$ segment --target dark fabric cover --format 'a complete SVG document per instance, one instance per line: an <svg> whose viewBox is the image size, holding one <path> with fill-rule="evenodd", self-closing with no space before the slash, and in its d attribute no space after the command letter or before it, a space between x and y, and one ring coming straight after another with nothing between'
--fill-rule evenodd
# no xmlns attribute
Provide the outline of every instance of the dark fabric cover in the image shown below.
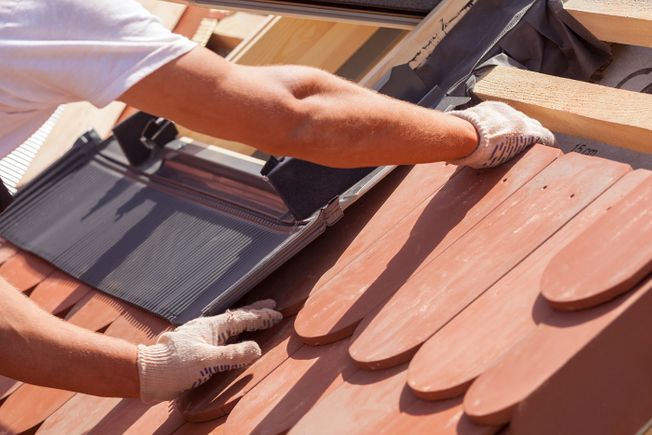
<svg viewBox="0 0 652 435"><path fill-rule="evenodd" d="M428 102L429 107L447 108L446 99L451 96L467 96L475 81L475 73L490 65L506 64L554 75L581 80L585 80L610 60L610 49L608 45L596 39L563 9L562 0L514 0L507 2L500 0L483 0L476 3L423 63L411 71L402 70L401 76L390 77L384 87L390 89L401 88L401 82L416 83L420 81L427 90L438 88L444 91ZM405 94L395 93L397 97L415 99L414 84ZM408 79L410 73L413 77Z"/></svg>
<svg viewBox="0 0 652 435"><path fill-rule="evenodd" d="M277 192L283 199L287 207L296 219L301 220L309 217L374 170L376 168L343 169L331 168L296 159L285 159L279 160L271 158L261 173L266 176Z"/></svg>

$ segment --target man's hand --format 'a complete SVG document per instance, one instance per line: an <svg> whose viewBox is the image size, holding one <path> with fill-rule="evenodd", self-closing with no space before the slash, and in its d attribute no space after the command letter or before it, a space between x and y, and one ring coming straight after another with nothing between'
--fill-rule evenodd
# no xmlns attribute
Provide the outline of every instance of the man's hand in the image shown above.
<svg viewBox="0 0 652 435"><path fill-rule="evenodd" d="M452 161L454 164L476 168L485 168L492 167L502 164L536 143L552 146L555 140L553 134L537 121L516 110L504 103L498 102L483 102L474 107L461 111L454 111L448 113L470 122L476 128L479 138L479 142L475 151L465 158Z"/></svg>
<svg viewBox="0 0 652 435"><path fill-rule="evenodd" d="M170 332L163 333L155 345L148 346L142 345L138 346L138 369L140 377L140 397L146 403L150 403L173 399L182 392L206 382L213 374L242 367L250 364L261 356L260 347L253 341L242 342L237 344L225 345L228 339L245 331L267 329L282 320L282 314L274 310L276 303L271 300L265 300L213 317L202 317L191 321Z"/></svg>

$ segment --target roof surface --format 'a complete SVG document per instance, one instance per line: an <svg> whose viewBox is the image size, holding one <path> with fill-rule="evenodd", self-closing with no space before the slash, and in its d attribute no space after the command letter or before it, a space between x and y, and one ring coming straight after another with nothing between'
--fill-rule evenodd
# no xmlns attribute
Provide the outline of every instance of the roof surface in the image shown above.
<svg viewBox="0 0 652 435"><path fill-rule="evenodd" d="M45 433L279 433L495 433L633 433L652 417L650 329L652 325L652 280L649 274L652 243L652 171L631 169L623 164L537 146L508 166L480 171L440 163L399 168L345 213L342 221L257 287L241 304L272 296L287 318L273 329L242 337L259 341L263 357L248 368L219 375L177 401L148 406L135 399L103 398L23 384L0 377L0 433L25 431ZM0 275L48 311L82 327L135 342L151 342L170 325L154 316L88 287L37 258L6 243L0 247ZM190 7L175 30L191 37L206 11Z"/></svg>
<svg viewBox="0 0 652 435"><path fill-rule="evenodd" d="M39 433L153 433L282 433L494 433L508 424L514 433L633 433L649 419L651 377L643 375L652 362L652 351L645 345L652 322L652 279L639 275L649 262L652 231L652 172L603 159L536 146L510 165L481 171L440 163L399 168L351 208L340 222L255 289L242 303L273 296L287 319L273 329L249 335L260 343L264 355L249 368L219 375L178 401L149 407L134 399L102 398L0 380L0 431L19 432L39 427ZM169 325L162 320L78 283L40 260L5 244L0 250L0 275L49 311L83 327L136 342L151 341ZM585 279L587 267L617 280L606 284ZM636 268L612 259L637 258ZM559 292L558 281L574 292ZM614 255L604 255L606 245Z"/></svg>

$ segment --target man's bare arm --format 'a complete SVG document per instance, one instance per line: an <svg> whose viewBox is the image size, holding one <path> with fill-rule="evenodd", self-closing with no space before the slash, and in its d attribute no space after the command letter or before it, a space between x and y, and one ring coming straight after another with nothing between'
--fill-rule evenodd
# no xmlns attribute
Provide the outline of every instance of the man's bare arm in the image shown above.
<svg viewBox="0 0 652 435"><path fill-rule="evenodd" d="M0 347L3 351L0 360L0 374L32 384L101 396L120 397L139 397L148 403L172 399L182 392L207 381L211 373L239 368L251 363L262 355L259 346L253 341L245 341L227 345L227 339L244 331L254 331L269 328L282 320L282 314L274 310L276 303L271 300L265 300L215 316L196 319L174 330L164 333L155 344L138 346L121 339L89 331L66 322L44 311L33 302L0 278Z"/></svg>
<svg viewBox="0 0 652 435"><path fill-rule="evenodd" d="M478 136L472 124L462 119L384 96L317 69L298 66L249 67L231 64L205 48L198 48L159 69L135 85L121 97L122 101L147 112L162 116L202 133L247 144L271 154L292 156L335 167L358 167L392 164L411 164L458 159L469 155L478 145Z"/></svg>
<svg viewBox="0 0 652 435"><path fill-rule="evenodd" d="M15 379L33 384L76 391L102 396L139 397L139 378L137 366L137 347L123 340L92 332L68 323L47 313L3 280L0 281L0 346L3 350L0 360L0 373Z"/></svg>

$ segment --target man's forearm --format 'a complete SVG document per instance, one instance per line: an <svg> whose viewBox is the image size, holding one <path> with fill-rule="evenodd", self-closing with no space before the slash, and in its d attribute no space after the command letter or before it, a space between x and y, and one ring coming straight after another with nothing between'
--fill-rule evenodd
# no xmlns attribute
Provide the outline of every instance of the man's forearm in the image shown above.
<svg viewBox="0 0 652 435"><path fill-rule="evenodd" d="M326 73L308 70L302 73L307 75L316 74L318 84L312 94L299 99L300 111L304 114L301 125L286 145L283 154L290 155L300 153L299 157L337 167L351 167L422 163L453 160L469 155L479 143L476 129L465 120L437 111L424 108L378 94Z"/></svg>
<svg viewBox="0 0 652 435"><path fill-rule="evenodd" d="M101 396L138 397L139 391L138 373L136 364L137 352L136 346L123 340L91 332L67 323L43 311L30 300L11 287L4 281L0 279L0 348L4 349L0 362L0 374L29 383L63 389L78 391Z"/></svg>
<svg viewBox="0 0 652 435"><path fill-rule="evenodd" d="M291 66L261 67L247 67L228 64L225 60L205 49L196 49L151 74L122 96L122 100L143 110L167 117L199 132L252 145L271 154L289 155L332 166L355 167L391 164L407 164L458 159L471 153L479 141L474 127L467 121L380 95L324 72L311 68Z"/></svg>

